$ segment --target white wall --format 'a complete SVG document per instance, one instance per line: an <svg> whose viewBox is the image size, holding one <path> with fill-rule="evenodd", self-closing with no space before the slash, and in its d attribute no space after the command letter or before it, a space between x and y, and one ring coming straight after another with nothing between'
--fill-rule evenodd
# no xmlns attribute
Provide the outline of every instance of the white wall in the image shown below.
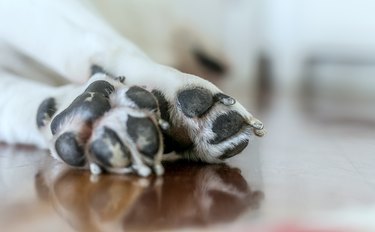
<svg viewBox="0 0 375 232"><path fill-rule="evenodd" d="M180 28L188 27L191 31L190 36L196 36L195 40L208 44L209 49L217 51L217 54L221 54L229 61L232 72L228 75L239 77L249 78L254 71L254 65L255 59L259 46L258 36L256 27L258 18L258 0L237 0L233 1L225 0L156 0L108 0L104 1L98 0L94 0L99 10L120 32L124 34L137 44L153 58L158 61L167 64L172 64L176 59L173 55L171 44L175 43L173 35ZM187 42L181 40L181 44Z"/></svg>
<svg viewBox="0 0 375 232"><path fill-rule="evenodd" d="M279 78L279 84L291 84L298 78L300 73L301 63L306 56L313 53L319 53L323 52L330 53L334 52L348 54L357 54L365 56L375 56L375 1L369 0L264 0L262 6L263 13L261 26L263 27L263 45L268 52L273 56L275 64L275 71Z"/></svg>

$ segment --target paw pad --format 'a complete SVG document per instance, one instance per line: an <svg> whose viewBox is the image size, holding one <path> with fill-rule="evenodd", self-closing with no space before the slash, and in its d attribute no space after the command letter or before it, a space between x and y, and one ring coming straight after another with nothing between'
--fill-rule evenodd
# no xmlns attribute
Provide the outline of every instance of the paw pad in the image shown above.
<svg viewBox="0 0 375 232"><path fill-rule="evenodd" d="M158 105L156 100L153 94L146 90L140 87L136 86L133 86L129 88L129 89L126 93L126 95L130 100L136 104L138 108L142 109L146 109L152 111L157 111L158 109Z"/></svg>
<svg viewBox="0 0 375 232"><path fill-rule="evenodd" d="M121 168L126 167L130 165L130 151L123 143L116 133L112 130L110 128L104 127L102 134L99 138L92 142L90 146L90 153L93 158L101 165L106 167Z"/></svg>
<svg viewBox="0 0 375 232"><path fill-rule="evenodd" d="M212 94L206 89L197 87L197 88L190 89L184 90L178 94L178 102L181 109L184 114L188 117L199 117L201 116L208 111L209 108L213 105L214 101Z"/></svg>
<svg viewBox="0 0 375 232"><path fill-rule="evenodd" d="M56 152L63 161L68 164L75 167L81 167L85 165L84 149L83 148L77 141L77 137L74 133L70 132L65 132L56 139L55 146Z"/></svg>
<svg viewBox="0 0 375 232"><path fill-rule="evenodd" d="M36 119L37 125L39 129L45 126L49 120L51 120L52 117L55 113L57 109L56 108L56 103L54 98L47 98L40 104L38 109Z"/></svg>
<svg viewBox="0 0 375 232"><path fill-rule="evenodd" d="M234 135L240 131L245 125L245 121L243 117L238 113L234 111L231 111L226 114L221 115L215 119L213 123L212 130L216 135L210 142L212 144L217 144Z"/></svg>
<svg viewBox="0 0 375 232"><path fill-rule="evenodd" d="M242 141L238 144L232 148L230 148L224 151L224 152L219 158L219 159L224 160L234 156L238 154L244 150L247 146L249 142L249 140L246 140Z"/></svg>
<svg viewBox="0 0 375 232"><path fill-rule="evenodd" d="M143 154L151 158L156 155L159 149L160 144L159 143L159 134L157 128L151 120L147 118L140 118L129 116L127 123L127 132L135 144L138 150Z"/></svg>
<svg viewBox="0 0 375 232"><path fill-rule="evenodd" d="M59 129L67 122L67 120L73 117L77 117L81 121L85 123L91 123L95 120L102 116L103 114L111 109L111 106L108 97L112 90L113 92L113 88L110 84L102 83L106 81L98 81L93 83L87 88L85 92L77 97L65 110L60 113L52 120L51 127L52 135L56 134Z"/></svg>

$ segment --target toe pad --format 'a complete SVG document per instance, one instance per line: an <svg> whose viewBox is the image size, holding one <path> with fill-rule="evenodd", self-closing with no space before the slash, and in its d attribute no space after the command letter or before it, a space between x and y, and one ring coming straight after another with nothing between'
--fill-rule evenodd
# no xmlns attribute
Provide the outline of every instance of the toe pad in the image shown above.
<svg viewBox="0 0 375 232"><path fill-rule="evenodd" d="M140 118L129 116L127 123L127 132L136 145L138 150L143 154L151 158L155 156L159 149L159 134L157 129L151 119L147 118Z"/></svg>
<svg viewBox="0 0 375 232"><path fill-rule="evenodd" d="M212 94L207 89L201 88L192 88L194 89L190 89L184 90L178 94L178 102L181 109L184 114L188 117L199 117L201 116L208 111L209 108L213 105L214 101Z"/></svg>
<svg viewBox="0 0 375 232"><path fill-rule="evenodd" d="M62 160L71 166L80 167L85 165L85 159L83 149L79 144L77 140L76 135L71 132L67 132L59 136L55 143L55 148L57 153Z"/></svg>
<svg viewBox="0 0 375 232"><path fill-rule="evenodd" d="M216 135L213 139L209 141L212 144L217 144L232 136L240 131L245 124L245 121L243 117L238 113L234 111L230 111L229 113L221 115L214 120L212 130Z"/></svg>
<svg viewBox="0 0 375 232"><path fill-rule="evenodd" d="M130 162L130 152L128 148L124 145L116 133L111 128L104 127L103 135L98 139L92 142L90 149L91 153L98 162L107 167L114 167L116 168L129 166Z"/></svg>

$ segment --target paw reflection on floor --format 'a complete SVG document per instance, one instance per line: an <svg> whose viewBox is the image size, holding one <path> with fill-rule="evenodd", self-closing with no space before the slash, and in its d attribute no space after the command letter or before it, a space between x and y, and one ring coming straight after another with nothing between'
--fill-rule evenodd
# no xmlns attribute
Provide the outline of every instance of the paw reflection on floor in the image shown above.
<svg viewBox="0 0 375 232"><path fill-rule="evenodd" d="M134 230L161 230L185 227L197 227L233 221L246 211L258 208L264 194L259 191L253 191L237 169L224 164L207 165L197 163L175 162L165 164L166 174L162 177L141 178L134 176L104 175L93 178L88 172L69 169L63 169L56 173L50 174L51 169L41 171L36 175L35 182L38 195L43 201L52 203L54 207L61 217L76 230L81 231Z"/></svg>

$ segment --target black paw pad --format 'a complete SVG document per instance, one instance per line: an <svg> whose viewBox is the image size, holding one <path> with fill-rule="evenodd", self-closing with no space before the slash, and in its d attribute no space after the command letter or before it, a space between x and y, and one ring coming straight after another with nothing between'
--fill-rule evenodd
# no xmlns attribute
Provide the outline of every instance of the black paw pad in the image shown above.
<svg viewBox="0 0 375 232"><path fill-rule="evenodd" d="M92 83L86 88L85 92L91 92L103 94L104 96L108 98L111 93L113 93L115 89L113 85L106 81L96 81Z"/></svg>
<svg viewBox="0 0 375 232"><path fill-rule="evenodd" d="M244 150L248 144L249 142L249 140L246 140L241 142L233 148L229 149L226 150L219 158L219 159L223 160L234 156L238 154Z"/></svg>
<svg viewBox="0 0 375 232"><path fill-rule="evenodd" d="M76 138L76 135L70 132L67 132L59 136L55 143L55 148L57 153L62 160L66 163L72 166L79 167L83 166L85 165L85 161L84 152L82 147L78 142Z"/></svg>
<svg viewBox="0 0 375 232"><path fill-rule="evenodd" d="M178 102L181 109L184 114L189 117L198 117L202 116L205 112L207 112L209 108L213 105L214 101L213 97L209 90L202 88L194 88L192 89L184 90L178 94Z"/></svg>
<svg viewBox="0 0 375 232"><path fill-rule="evenodd" d="M136 86L132 86L126 93L126 96L132 101L141 109L147 109L152 111L156 111L158 109L158 105L156 100L153 94L146 90L140 87Z"/></svg>
<svg viewBox="0 0 375 232"><path fill-rule="evenodd" d="M51 124L51 128L52 134L56 134L61 125L65 123L67 118L69 118L73 116L79 118L86 123L91 123L98 118L102 116L105 112L109 111L111 107L110 104L109 99L102 94L97 92L85 92L79 96L73 101L69 107L68 107L54 118Z"/></svg>
<svg viewBox="0 0 375 232"><path fill-rule="evenodd" d="M128 148L124 145L116 133L111 129L105 127L101 138L96 140L91 143L90 150L91 153L98 162L103 165L108 167L112 167L119 168L128 166L130 162L129 158L130 156L130 152Z"/></svg>
<svg viewBox="0 0 375 232"><path fill-rule="evenodd" d="M40 104L38 109L37 112L36 121L38 128L41 128L45 126L46 124L52 117L55 113L57 109L56 108L56 103L54 98L47 98Z"/></svg>
<svg viewBox="0 0 375 232"><path fill-rule="evenodd" d="M217 144L230 137L239 132L244 125L245 127L245 121L243 117L238 113L234 111L231 111L226 114L221 115L214 120L212 130L216 135L210 142L212 144Z"/></svg>
<svg viewBox="0 0 375 232"><path fill-rule="evenodd" d="M143 154L151 158L153 158L159 149L159 134L157 129L151 119L147 118L140 118L129 116L127 123L127 132L136 145L138 150Z"/></svg>
<svg viewBox="0 0 375 232"><path fill-rule="evenodd" d="M170 104L166 99L164 95L161 91L157 90L152 90L152 92L151 92L155 97L157 100L161 116L162 119L168 122L170 121L170 113L169 115Z"/></svg>

